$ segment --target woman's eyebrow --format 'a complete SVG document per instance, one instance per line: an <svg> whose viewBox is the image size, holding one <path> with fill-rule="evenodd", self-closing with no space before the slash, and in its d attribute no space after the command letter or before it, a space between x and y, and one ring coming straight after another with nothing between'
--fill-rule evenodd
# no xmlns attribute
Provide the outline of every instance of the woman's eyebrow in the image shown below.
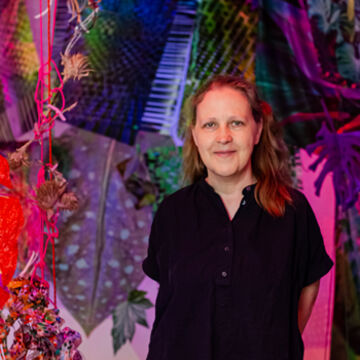
<svg viewBox="0 0 360 360"><path fill-rule="evenodd" d="M244 116L237 115L233 115L229 117L228 116L228 120L246 120L246 117Z"/></svg>

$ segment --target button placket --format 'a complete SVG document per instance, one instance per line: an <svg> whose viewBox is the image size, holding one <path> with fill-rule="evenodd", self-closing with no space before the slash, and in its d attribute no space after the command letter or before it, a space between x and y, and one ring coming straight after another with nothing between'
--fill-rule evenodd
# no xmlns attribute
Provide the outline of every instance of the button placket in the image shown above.
<svg viewBox="0 0 360 360"><path fill-rule="evenodd" d="M231 279L232 250L233 232L232 225L229 221L224 227L223 240L222 244L219 244L219 251L221 251L219 258L220 261L218 265L218 269L216 277L216 284L222 286L226 285L230 285Z"/></svg>

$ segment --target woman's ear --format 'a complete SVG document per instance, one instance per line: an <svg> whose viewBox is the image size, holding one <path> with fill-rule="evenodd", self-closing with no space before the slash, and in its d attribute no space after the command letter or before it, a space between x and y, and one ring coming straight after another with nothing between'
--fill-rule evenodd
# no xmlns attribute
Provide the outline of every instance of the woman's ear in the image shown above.
<svg viewBox="0 0 360 360"><path fill-rule="evenodd" d="M259 123L257 123L257 131L255 141L256 139L255 144L257 145L259 143L261 136L263 128L263 119L262 117Z"/></svg>
<svg viewBox="0 0 360 360"><path fill-rule="evenodd" d="M195 127L191 126L191 132L193 140L196 146L198 147L198 144L196 134Z"/></svg>

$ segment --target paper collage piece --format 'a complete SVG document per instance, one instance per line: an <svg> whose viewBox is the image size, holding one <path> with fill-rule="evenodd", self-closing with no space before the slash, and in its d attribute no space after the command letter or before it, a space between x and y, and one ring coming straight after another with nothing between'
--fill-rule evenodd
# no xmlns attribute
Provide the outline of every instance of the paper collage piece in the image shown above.
<svg viewBox="0 0 360 360"><path fill-rule="evenodd" d="M75 84L71 82L64 88L64 93L68 103L78 102L78 106L67 116L68 122L73 125L114 138L125 143L133 144L139 127L152 80L155 74L172 20L176 1L155 0L150 3L144 0L139 2L131 1L121 2L110 0L103 0L96 24L79 42L76 48L81 48L83 53L89 55L89 65L93 70L89 76ZM64 31L59 27L54 35L62 38Z"/></svg>
<svg viewBox="0 0 360 360"><path fill-rule="evenodd" d="M210 1L201 1L197 13L198 18L197 25L194 35L191 62L188 75L188 86L186 90L186 95L190 94L196 90L200 83L205 82L212 74L225 73L237 75L243 74L249 80L254 81L254 76L256 33L258 18L257 12L248 1L234 1L212 0Z"/></svg>
<svg viewBox="0 0 360 360"><path fill-rule="evenodd" d="M0 62L0 141L8 141L13 140L13 133L10 121L15 121L14 114L16 114L19 131L20 132L22 128L27 130L32 128L32 121L35 119L34 114L35 105L32 100L37 78L37 71L39 63L38 57L33 39L26 7L25 0L0 1L0 51L1 55Z"/></svg>
<svg viewBox="0 0 360 360"><path fill-rule="evenodd" d="M106 137L73 127L53 142L54 156L60 160L60 166L71 188L79 196L79 209L73 214L64 214L59 220L58 227L61 235L56 245L56 267L58 294L62 302L88 334L113 311L118 304L127 298L129 291L137 288L144 276L140 264L146 253L149 230L152 217L151 206L135 209L136 197L127 191L122 177L118 170L117 165L127 159L131 160L137 154L134 148Z"/></svg>

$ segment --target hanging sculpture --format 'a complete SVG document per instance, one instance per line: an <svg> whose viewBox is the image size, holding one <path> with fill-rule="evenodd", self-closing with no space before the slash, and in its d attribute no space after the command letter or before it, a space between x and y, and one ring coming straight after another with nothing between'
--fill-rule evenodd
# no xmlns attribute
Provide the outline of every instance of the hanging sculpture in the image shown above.
<svg viewBox="0 0 360 360"><path fill-rule="evenodd" d="M0 358L8 360L23 358L30 359L74 359L78 360L82 358L77 349L81 342L80 334L66 327L62 328L64 322L59 315L56 303L56 287L54 243L59 234L56 225L60 210L77 210L78 200L75 194L67 191L67 181L57 169L58 164L53 164L52 153L52 131L56 117L65 121L64 112L71 110L76 103L67 108L62 90L65 82L71 78L78 79L89 74L86 58L80 54L70 55L70 51L82 33L88 31L88 27L93 21L98 10L98 1L83 1L80 7L76 0L68 1L70 9L77 20L78 26L62 58L63 72L63 80L52 56L52 49L54 34L57 4L56 0L51 12L52 1L47 0L47 9L42 11L42 0L39 13L41 46L40 55L40 65L35 95L38 113L38 120L34 127L34 137L14 152L9 154L7 160L0 155L0 309L5 307L7 316L0 316ZM15 279L11 280L15 272L17 261L17 239L24 223L24 218L21 203L30 204L29 208L39 216L35 225L41 229L33 234L40 237L38 252L33 252L25 268ZM53 281L54 295L52 301L49 293L49 286L45 278L45 258L49 242L53 248ZM36 187L26 183L25 190L16 173L21 173L24 167L30 167L40 164ZM30 161L27 151L32 142L39 142L41 149L41 159L37 161ZM47 14L47 42L48 56L45 62L43 51L43 18ZM7 341L11 328L14 329L13 343L9 348ZM82 20L81 13L87 7L92 10L86 19ZM48 145L48 159L45 159L45 143L47 139ZM52 73L57 75L56 82L59 85L53 86ZM14 185L11 180L10 170L14 172Z"/></svg>

